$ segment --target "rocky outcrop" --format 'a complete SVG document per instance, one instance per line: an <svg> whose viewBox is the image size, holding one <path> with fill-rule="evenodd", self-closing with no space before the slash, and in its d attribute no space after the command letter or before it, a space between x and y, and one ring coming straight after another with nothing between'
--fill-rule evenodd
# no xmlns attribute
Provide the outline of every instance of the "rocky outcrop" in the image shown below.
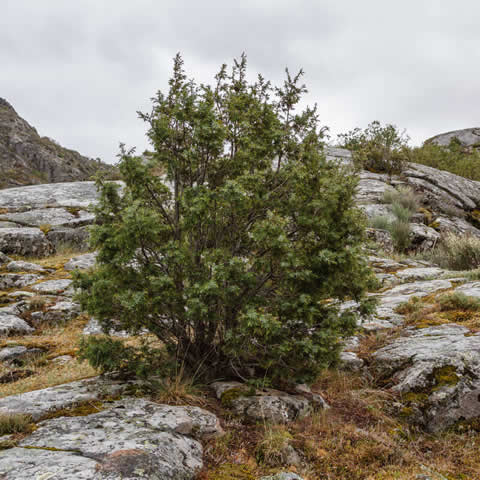
<svg viewBox="0 0 480 480"><path fill-rule="evenodd" d="M5 100L0 97L0 169L2 175L0 179L0 188L22 185L83 180L89 180L97 171L103 171L110 175L116 175L115 168L99 161L88 158L75 151L63 147L53 140L47 137L41 137L36 130L17 114L13 107Z"/></svg>
<svg viewBox="0 0 480 480"><path fill-rule="evenodd" d="M0 251L9 254L40 257L49 255L66 246L79 251L88 249L88 226L94 222L95 216L89 209L97 203L99 194L95 182L70 182L5 189L0 191L0 223L4 224L0 231Z"/></svg>
<svg viewBox="0 0 480 480"><path fill-rule="evenodd" d="M480 147L480 128L468 128L466 129L456 130L434 136L425 141L425 143L430 143L445 147L449 146L452 140L457 139L463 147L472 147L476 148Z"/></svg>
<svg viewBox="0 0 480 480"><path fill-rule="evenodd" d="M105 410L82 417L62 417L41 422L35 432L19 443L19 447L0 452L0 478L11 480L58 477L66 480L89 479L107 479L114 480L140 478L171 480L191 480L202 467L202 446L198 439L221 434L221 429L216 416L197 407L179 407L155 404L141 399L123 399Z"/></svg>

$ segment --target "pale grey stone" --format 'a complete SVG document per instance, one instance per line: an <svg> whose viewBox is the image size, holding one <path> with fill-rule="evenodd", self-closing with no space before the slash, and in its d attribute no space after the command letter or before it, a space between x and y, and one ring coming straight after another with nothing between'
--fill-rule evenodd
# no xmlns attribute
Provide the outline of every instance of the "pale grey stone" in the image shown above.
<svg viewBox="0 0 480 480"><path fill-rule="evenodd" d="M15 413L27 414L31 415L33 419L37 421L48 413L71 407L79 403L98 400L105 396L113 396L122 393L128 386L128 384L108 378L95 377L65 384L6 397L0 399L0 414Z"/></svg>
<svg viewBox="0 0 480 480"><path fill-rule="evenodd" d="M466 295L470 297L479 298L480 298L480 282L470 282L460 286L455 289L455 292L461 293Z"/></svg>
<svg viewBox="0 0 480 480"><path fill-rule="evenodd" d="M0 251L0 265L3 265L11 261L13 260L6 255Z"/></svg>
<svg viewBox="0 0 480 480"><path fill-rule="evenodd" d="M428 431L436 432L449 427L459 420L469 420L480 416L480 334L473 334L465 327L453 324L447 324L439 326L419 329L407 329L402 336L373 354L375 361L375 368L383 375L392 377L393 390L400 393L423 392L428 395L428 400L420 408L420 418L416 419L423 424ZM450 367L455 373L457 381L443 385L436 385L435 372L444 367Z"/></svg>
<svg viewBox="0 0 480 480"><path fill-rule="evenodd" d="M87 269L91 268L95 266L96 258L98 254L96 251L92 253L87 253L73 258L66 263L64 267L65 270L70 271L76 269Z"/></svg>
<svg viewBox="0 0 480 480"><path fill-rule="evenodd" d="M0 290L6 290L14 288L19 288L31 285L39 280L41 276L33 274L26 274L10 273L5 274L0 274Z"/></svg>
<svg viewBox="0 0 480 480"><path fill-rule="evenodd" d="M5 347L0 350L0 361L3 362L9 362L16 359L20 358L26 354L27 350L28 349L24 346L14 346L10 347Z"/></svg>
<svg viewBox="0 0 480 480"><path fill-rule="evenodd" d="M414 247L419 248L423 250L428 250L434 247L440 238L440 234L434 229L423 224L411 223L410 226L410 236L412 243Z"/></svg>
<svg viewBox="0 0 480 480"><path fill-rule="evenodd" d="M89 233L88 227L71 228L65 227L55 227L46 234L48 240L56 250L58 250L66 247L74 249L77 251L88 251Z"/></svg>
<svg viewBox="0 0 480 480"><path fill-rule="evenodd" d="M0 219L4 219L15 222L21 225L38 227L42 225L59 226L68 226L73 227L91 224L95 218L94 214L91 213L84 210L80 210L74 214L63 208L44 208L42 209L36 209L19 212L10 212L4 215L0 215Z"/></svg>
<svg viewBox="0 0 480 480"><path fill-rule="evenodd" d="M451 217L439 216L435 218L434 223L438 224L437 228L441 233L448 232L454 233L458 235L469 234L480 237L480 230L472 225L466 220L464 218L456 217Z"/></svg>
<svg viewBox="0 0 480 480"><path fill-rule="evenodd" d="M56 280L50 280L42 282L32 286L31 288L36 292L44 294L60 294L64 292L72 284L72 280L68 279L60 279Z"/></svg>
<svg viewBox="0 0 480 480"><path fill-rule="evenodd" d="M54 252L51 244L40 229L36 228L26 228L6 228L0 229L0 250L7 254L15 254L25 256L35 256L39 257L46 256Z"/></svg>
<svg viewBox="0 0 480 480"><path fill-rule="evenodd" d="M446 272L440 268L436 267L418 267L416 268L411 268L403 270L397 272L396 275L399 279L405 282L411 281L424 280L431 278L437 278Z"/></svg>
<svg viewBox="0 0 480 480"><path fill-rule="evenodd" d="M452 140L457 139L463 146L468 147L474 147L478 148L480 144L480 128L467 128L448 132L437 135L428 139L425 143L432 143L440 146L447 147L449 146Z"/></svg>
<svg viewBox="0 0 480 480"><path fill-rule="evenodd" d="M358 356L356 353L348 351L344 351L340 353L340 357L341 365L344 370L354 371L358 371L362 369L364 365L364 361L360 358Z"/></svg>
<svg viewBox="0 0 480 480"><path fill-rule="evenodd" d="M46 269L40 265L23 261L13 261L8 263L6 267L8 271L15 272L34 272L41 273L46 272Z"/></svg>
<svg viewBox="0 0 480 480"><path fill-rule="evenodd" d="M25 334L30 333L35 330L30 326L21 318L14 315L3 312L0 312L0 336L7 336L17 334Z"/></svg>
<svg viewBox="0 0 480 480"><path fill-rule="evenodd" d="M82 333L87 336L92 335L101 335L106 333L98 321L94 318L90 318L87 324L84 328ZM111 336L122 337L128 337L129 333L123 330L117 330L113 328L107 334Z"/></svg>
<svg viewBox="0 0 480 480"><path fill-rule="evenodd" d="M14 210L39 209L49 207L76 207L85 209L98 201L99 195L95 182L91 181L85 181L83 182L69 182L27 186L0 190L0 206L9 210ZM114 182L122 186L123 182Z"/></svg>
<svg viewBox="0 0 480 480"><path fill-rule="evenodd" d="M283 473L278 473L274 475L262 477L260 480L303 480L303 478L294 473L290 472L281 472Z"/></svg>
<svg viewBox="0 0 480 480"><path fill-rule="evenodd" d="M74 360L74 357L73 357L69 355L63 355L56 357L51 360L52 362L53 363L62 365Z"/></svg>

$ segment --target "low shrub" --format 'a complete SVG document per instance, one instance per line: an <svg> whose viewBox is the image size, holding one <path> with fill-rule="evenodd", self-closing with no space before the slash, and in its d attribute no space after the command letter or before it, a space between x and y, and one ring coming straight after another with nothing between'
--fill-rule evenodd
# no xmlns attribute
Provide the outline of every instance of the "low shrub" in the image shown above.
<svg viewBox="0 0 480 480"><path fill-rule="evenodd" d="M449 233L444 236L432 255L433 259L440 267L453 270L472 270L480 267L480 238L469 234L458 235Z"/></svg>
<svg viewBox="0 0 480 480"><path fill-rule="evenodd" d="M401 219L397 218L391 225L389 230L393 240L396 250L402 252L406 251L410 247L411 243L411 239L410 235L411 231L409 222Z"/></svg>
<svg viewBox="0 0 480 480"><path fill-rule="evenodd" d="M4 435L22 433L26 432L29 430L32 423L32 419L30 415L12 413L10 414L4 414L0 415L0 436Z"/></svg>
<svg viewBox="0 0 480 480"><path fill-rule="evenodd" d="M403 132L399 131L396 126L389 124L382 126L380 122L374 121L364 129L357 128L344 134L339 135L340 146L348 149L352 151L354 160L358 167L366 169L375 172L386 173L390 175L400 173L404 170L409 159L409 152L408 145L409 137Z"/></svg>
<svg viewBox="0 0 480 480"><path fill-rule="evenodd" d="M383 202L389 204L395 205L399 205L413 213L417 212L420 207L420 197L411 187L407 186L398 186L397 188L393 188L387 189L384 193L383 198Z"/></svg>
<svg viewBox="0 0 480 480"><path fill-rule="evenodd" d="M454 292L456 293L447 294L443 295L438 298L438 302L442 311L455 310L460 310L477 312L480 311L480 299L468 296L460 292Z"/></svg>

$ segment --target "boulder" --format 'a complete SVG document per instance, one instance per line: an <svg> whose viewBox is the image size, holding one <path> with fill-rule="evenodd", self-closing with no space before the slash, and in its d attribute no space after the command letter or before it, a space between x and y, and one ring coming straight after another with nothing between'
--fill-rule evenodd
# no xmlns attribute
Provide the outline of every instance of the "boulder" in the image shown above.
<svg viewBox="0 0 480 480"><path fill-rule="evenodd" d="M13 260L6 255L0 251L0 265L3 265Z"/></svg>
<svg viewBox="0 0 480 480"><path fill-rule="evenodd" d="M457 139L463 147L473 147L478 148L480 145L480 128L467 128L448 132L437 135L426 140L425 143L430 143L445 147L449 146L452 140Z"/></svg>
<svg viewBox="0 0 480 480"><path fill-rule="evenodd" d="M31 285L36 282L41 278L39 275L31 274L8 273L6 274L0 274L0 290L7 290L13 288L20 288L26 286Z"/></svg>
<svg viewBox="0 0 480 480"><path fill-rule="evenodd" d="M423 224L411 223L410 226L410 237L413 247L420 250L429 250L433 248L436 244L440 238L440 234L434 229Z"/></svg>
<svg viewBox="0 0 480 480"><path fill-rule="evenodd" d="M46 272L46 269L40 265L23 261L12 261L8 263L6 269L11 272L33 272L42 273Z"/></svg>
<svg viewBox="0 0 480 480"><path fill-rule="evenodd" d="M44 353L44 350L37 348L29 348L22 346L13 346L11 347L5 347L0 350L0 361L6 363L17 363L26 359L41 355Z"/></svg>
<svg viewBox="0 0 480 480"><path fill-rule="evenodd" d="M25 256L31 256L42 257L53 253L53 247L41 230L37 228L2 228L0 231L0 251L9 254L15 254Z"/></svg>
<svg viewBox="0 0 480 480"><path fill-rule="evenodd" d="M24 414L31 415L34 420L37 421L49 413L72 407L81 403L96 401L106 396L115 396L125 391L129 384L112 379L108 377L95 377L87 379L56 386L1 398L0 401L0 414Z"/></svg>
<svg viewBox="0 0 480 480"><path fill-rule="evenodd" d="M43 208L39 209L35 209L19 212L10 212L0 216L0 220L5 220L14 222L21 225L39 227L43 225L53 227L59 227L63 226L74 227L87 225L93 223L95 215L84 210L70 209L70 211L64 208Z"/></svg>
<svg viewBox="0 0 480 480"><path fill-rule="evenodd" d="M61 227L53 227L46 235L48 240L56 250L58 250L66 247L74 249L78 251L84 251L88 249L89 243L89 234L88 227L73 228Z"/></svg>
<svg viewBox="0 0 480 480"><path fill-rule="evenodd" d="M437 278L446 272L442 269L437 267L415 267L413 268L409 268L396 272L396 277L400 279L401 281L406 282L422 280L433 279Z"/></svg>
<svg viewBox="0 0 480 480"><path fill-rule="evenodd" d="M401 336L374 354L374 367L378 374L391 381L392 389L402 395L403 400L406 405L402 413L432 432L443 430L461 421L467 422L480 416L480 333L473 334L465 327L454 324L447 324L439 326L417 329L406 329Z"/></svg>
<svg viewBox="0 0 480 480"><path fill-rule="evenodd" d="M42 282L32 286L31 289L38 293L43 294L61 294L71 286L73 280L67 279L59 279L57 280L50 280Z"/></svg>
<svg viewBox="0 0 480 480"><path fill-rule="evenodd" d="M67 262L64 266L65 270L69 271L77 269L81 270L88 269L94 267L96 261L97 251L92 253L87 253L73 258Z"/></svg>
<svg viewBox="0 0 480 480"><path fill-rule="evenodd" d="M26 450L54 453L50 455L31 456L29 462L19 463L24 457L15 449L0 452L0 468L7 479L32 479L31 473L43 473L67 479L74 478L118 480L122 479L145 478L172 480L191 480L202 467L202 446L195 438L221 434L218 419L212 414L197 407L176 407L157 404L139 399L125 399L114 403L109 409L81 417L63 417L41 422L34 433L20 442L19 446ZM72 463L71 452L88 462ZM19 466L24 466L24 471L19 471ZM75 477L81 471L83 476Z"/></svg>
<svg viewBox="0 0 480 480"><path fill-rule="evenodd" d="M34 330L30 325L18 316L10 314L4 312L0 312L0 336L5 336L27 334L33 332Z"/></svg>
<svg viewBox="0 0 480 480"><path fill-rule="evenodd" d="M327 404L320 395L306 391L302 394L294 395L289 394L272 389L265 389L252 391L246 386L238 382L216 382L211 385L215 392L217 397L221 400L223 405L231 409L234 413L251 422L266 421L279 424L288 422L306 416L315 408L328 408Z"/></svg>
<svg viewBox="0 0 480 480"><path fill-rule="evenodd" d="M364 366L364 362L356 353L347 351L342 351L340 355L341 366L343 370L352 371L360 371Z"/></svg>
<svg viewBox="0 0 480 480"><path fill-rule="evenodd" d="M274 475L262 477L260 480L303 480L303 478L294 473L290 472L281 472L283 473L278 473Z"/></svg>

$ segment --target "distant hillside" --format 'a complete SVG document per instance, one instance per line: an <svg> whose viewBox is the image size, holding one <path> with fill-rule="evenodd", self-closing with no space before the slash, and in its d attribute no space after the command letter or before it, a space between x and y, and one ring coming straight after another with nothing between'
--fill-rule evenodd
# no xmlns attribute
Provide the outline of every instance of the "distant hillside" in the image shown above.
<svg viewBox="0 0 480 480"><path fill-rule="evenodd" d="M12 106L5 100L0 97L0 188L4 188L16 186L60 182L88 180L94 174L100 170L107 171L110 177L116 177L116 169L99 161L86 157L75 151L62 147L53 140L47 137L41 137L35 129L19 116Z"/></svg>

